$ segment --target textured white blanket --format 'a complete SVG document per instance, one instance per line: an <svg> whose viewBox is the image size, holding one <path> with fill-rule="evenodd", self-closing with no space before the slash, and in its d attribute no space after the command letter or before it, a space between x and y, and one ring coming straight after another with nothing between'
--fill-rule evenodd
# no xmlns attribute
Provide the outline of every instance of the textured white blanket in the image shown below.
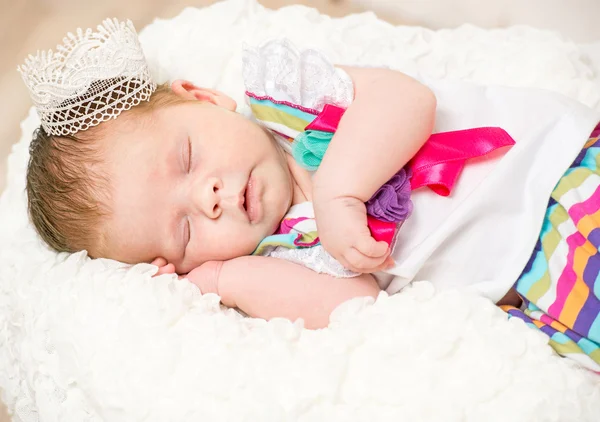
<svg viewBox="0 0 600 422"><path fill-rule="evenodd" d="M333 314L330 328L313 332L303 330L301 322L251 320L220 307L216 295L201 296L192 285L169 276L150 278L156 269L149 265L125 266L112 261L89 260L84 253L58 256L44 248L27 222L24 181L30 135L38 120L32 113L23 123L23 135L9 159L8 187L0 200L0 390L16 422L53 421L333 421L600 421L600 379L553 355L544 336L512 320L486 300L453 292L436 294L428 282L418 282L393 298L383 294L374 305L363 299L343 305ZM484 83L541 87L559 91L594 107L600 107L600 66L597 46L584 47L565 41L554 34L525 27L488 31L469 26L436 32L420 28L392 27L367 14L334 20L302 7L291 7L275 12L263 9L250 0L232 0L204 10L188 9L170 21L157 21L144 30L141 38L157 79L180 77L223 90L242 102L240 48L243 41L253 43L275 36L287 36L299 45L318 47L339 63L382 65L442 78L461 78Z"/></svg>

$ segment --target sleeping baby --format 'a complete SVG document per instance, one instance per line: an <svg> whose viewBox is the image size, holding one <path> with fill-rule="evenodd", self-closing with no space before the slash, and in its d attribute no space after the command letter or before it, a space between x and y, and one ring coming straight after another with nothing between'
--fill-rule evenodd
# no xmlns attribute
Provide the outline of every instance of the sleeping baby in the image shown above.
<svg viewBox="0 0 600 422"><path fill-rule="evenodd" d="M152 80L132 23L107 20L97 30L70 34L55 53L32 55L20 69L42 122L30 146L27 186L30 219L43 240L56 251L74 252L85 249L92 258L110 258L129 263L149 262L159 266L157 274L176 273L196 284L202 293L218 293L223 304L259 318L302 318L308 328L325 327L334 308L351 298L397 292L413 280L429 280L438 288L463 288L480 292L514 316L547 333L555 350L594 370L600 370L600 282L596 284L600 218L600 180L596 163L599 143L595 129L600 114L568 99L547 92L476 86L458 82L431 81L388 69L335 66L316 50L299 50L287 40L272 40L243 52L243 77L250 114L237 113L237 104L227 94L183 80L157 86Z"/></svg>

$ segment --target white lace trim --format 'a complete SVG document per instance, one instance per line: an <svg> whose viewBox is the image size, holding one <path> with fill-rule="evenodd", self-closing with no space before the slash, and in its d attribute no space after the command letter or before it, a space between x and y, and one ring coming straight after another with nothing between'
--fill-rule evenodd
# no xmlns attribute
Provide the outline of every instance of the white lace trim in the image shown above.
<svg viewBox="0 0 600 422"><path fill-rule="evenodd" d="M269 251L266 256L283 259L306 267L318 273L324 273L339 278L349 278L359 276L360 274L347 269L344 267L324 249L322 245L318 245L309 248L295 249L290 249L283 247L277 247Z"/></svg>
<svg viewBox="0 0 600 422"><path fill-rule="evenodd" d="M244 46L243 57L243 77L246 90L258 96L267 96L280 101L287 101L297 105L321 111L326 104L330 104L346 108L352 103L354 96L354 87L350 76L343 70L335 67L323 54L316 50L308 49L300 51L287 39L275 39L267 42L257 48Z"/></svg>
<svg viewBox="0 0 600 422"><path fill-rule="evenodd" d="M318 273L323 273L340 278L346 278L358 276L359 274L347 269L324 249L322 245L319 245L308 248L292 249L284 247L271 247L263 254L266 256L283 259L287 260L306 267ZM308 231L317 229L315 219L314 208L312 202L308 201L292 206L284 218L293 218L306 217L310 219L302 223L308 223L309 227ZM298 230L297 225L294 229Z"/></svg>

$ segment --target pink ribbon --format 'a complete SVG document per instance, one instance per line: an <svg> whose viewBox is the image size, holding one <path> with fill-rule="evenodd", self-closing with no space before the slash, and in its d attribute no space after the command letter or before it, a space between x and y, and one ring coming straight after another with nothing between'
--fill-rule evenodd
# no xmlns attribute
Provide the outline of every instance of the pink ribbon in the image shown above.
<svg viewBox="0 0 600 422"><path fill-rule="evenodd" d="M410 161L407 166L412 171L411 186L412 190L426 186L439 195L444 196L449 196L468 159L485 156L499 149L512 146L515 142L505 130L497 127L483 127L433 134ZM335 133L345 110L339 107L327 104L318 116L307 126L305 130L319 130L324 132Z"/></svg>
<svg viewBox="0 0 600 422"><path fill-rule="evenodd" d="M411 186L413 190L426 186L441 196L448 196L451 192L468 159L485 156L501 148L512 146L516 143L505 130L497 127L483 127L477 128L433 134L410 161L407 166L412 170Z"/></svg>
<svg viewBox="0 0 600 422"><path fill-rule="evenodd" d="M326 104L321 112L317 116L304 130L316 130L331 133L335 133L339 125L341 119L346 110L342 108L332 105Z"/></svg>

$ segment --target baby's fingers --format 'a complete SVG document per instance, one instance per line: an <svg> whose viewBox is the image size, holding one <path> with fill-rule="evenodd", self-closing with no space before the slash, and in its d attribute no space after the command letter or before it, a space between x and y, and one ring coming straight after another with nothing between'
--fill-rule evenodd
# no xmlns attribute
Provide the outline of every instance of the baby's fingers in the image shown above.
<svg viewBox="0 0 600 422"><path fill-rule="evenodd" d="M389 246L386 242L382 241L377 241L370 236L363 236L357 240L354 246L360 253L368 257L375 258L379 258L386 257L389 253Z"/></svg>
<svg viewBox="0 0 600 422"><path fill-rule="evenodd" d="M349 249L344 255L345 264L343 263L346 267L355 272L362 273L370 273L383 270L390 267L390 263L388 260L389 254L386 253L383 257L376 258L368 257L361 253L356 249Z"/></svg>
<svg viewBox="0 0 600 422"><path fill-rule="evenodd" d="M169 264L162 266L160 266L155 276L158 276L164 274L170 274L175 273L175 268L173 264L169 263Z"/></svg>
<svg viewBox="0 0 600 422"><path fill-rule="evenodd" d="M155 259L151 262L151 265L154 265L158 267L162 267L166 265L168 263L166 259L160 257Z"/></svg>

